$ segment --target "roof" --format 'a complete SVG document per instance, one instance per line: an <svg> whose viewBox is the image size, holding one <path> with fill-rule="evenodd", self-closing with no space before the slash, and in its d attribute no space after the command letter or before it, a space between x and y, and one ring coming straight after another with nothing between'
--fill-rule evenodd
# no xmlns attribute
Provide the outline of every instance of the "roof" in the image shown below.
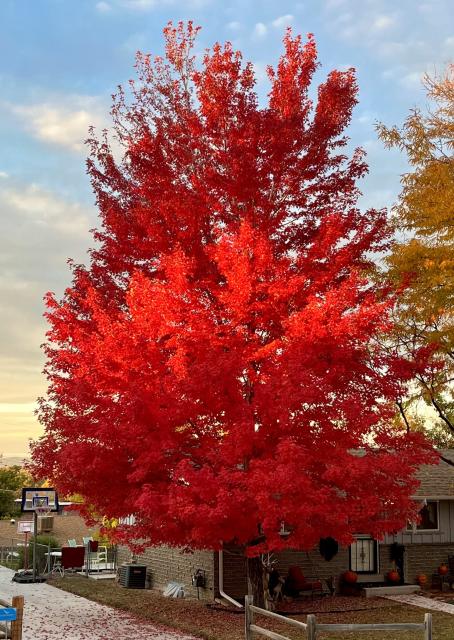
<svg viewBox="0 0 454 640"><path fill-rule="evenodd" d="M445 500L454 499L454 467L440 459L439 465L423 465L418 471L416 475L421 483L414 497L422 498L445 499ZM439 450L439 453L450 460L454 463L454 449Z"/></svg>

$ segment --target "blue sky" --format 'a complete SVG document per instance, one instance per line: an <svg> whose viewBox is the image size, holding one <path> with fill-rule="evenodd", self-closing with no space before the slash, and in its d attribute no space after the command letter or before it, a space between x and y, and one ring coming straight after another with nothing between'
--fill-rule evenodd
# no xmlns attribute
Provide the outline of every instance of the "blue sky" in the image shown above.
<svg viewBox="0 0 454 640"><path fill-rule="evenodd" d="M296 33L315 33L322 65L317 77L320 81L331 68L356 67L361 97L350 128L352 145L362 145L368 152L370 175L362 184L364 206L391 206L399 190L399 177L406 165L397 152L385 151L375 135L374 124L378 119L388 124L402 123L410 108L427 106L421 79L424 72L441 72L454 57L454 5L451 0L361 0L279 0L185 0L1 0L0 5L0 216L2 227L0 254L0 453L19 456L27 452L27 439L41 433L32 413L36 397L44 392L43 361L39 346L45 337L42 298L47 290L61 292L69 280L66 258L83 260L91 241L88 230L96 225L96 213L85 169L84 139L89 125L109 126L110 97L118 85L133 77L134 54L138 49L155 54L162 53L162 29L169 20L192 19L203 28L198 45L200 53L215 41L231 40L256 67L258 93L264 101L267 91L265 67L278 61L284 29L290 24Z"/></svg>

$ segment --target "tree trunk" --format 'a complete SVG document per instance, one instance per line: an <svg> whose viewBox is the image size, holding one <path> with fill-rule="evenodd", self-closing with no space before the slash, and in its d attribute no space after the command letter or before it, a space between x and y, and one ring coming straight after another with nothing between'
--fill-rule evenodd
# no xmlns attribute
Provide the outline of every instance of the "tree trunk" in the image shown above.
<svg viewBox="0 0 454 640"><path fill-rule="evenodd" d="M266 609L268 608L268 598L265 597L266 581L265 571L260 556L256 557L246 557L247 580L248 590L248 595L253 597L253 602L255 606Z"/></svg>

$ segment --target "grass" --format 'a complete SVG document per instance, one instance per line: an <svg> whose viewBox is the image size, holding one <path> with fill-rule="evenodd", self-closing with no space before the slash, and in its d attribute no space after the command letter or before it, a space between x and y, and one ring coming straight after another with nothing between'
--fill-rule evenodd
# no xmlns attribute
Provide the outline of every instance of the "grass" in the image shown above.
<svg viewBox="0 0 454 640"><path fill-rule="evenodd" d="M214 609L202 601L187 599L173 599L165 598L155 591L125 589L110 581L96 581L77 576L68 576L64 578L55 578L51 583L56 587L132 614L145 621L157 623L188 633L205 640L244 640L244 616L240 613ZM345 623L414 622L421 623L424 619L424 609L397 604L391 604L381 608L337 613L317 613L317 621L327 623ZM406 631L385 633L381 631L376 632L348 633L342 632L317 634L317 640L405 640L422 640L423 634ZM433 640L452 640L454 636L454 616L433 611ZM293 640L305 640L305 634L291 627L263 618L257 618L256 622L260 625L282 634ZM305 621L305 616L295 616L298 620Z"/></svg>
<svg viewBox="0 0 454 640"><path fill-rule="evenodd" d="M0 563L0 565L5 567L16 571L22 568L23 564L20 559L3 559Z"/></svg>

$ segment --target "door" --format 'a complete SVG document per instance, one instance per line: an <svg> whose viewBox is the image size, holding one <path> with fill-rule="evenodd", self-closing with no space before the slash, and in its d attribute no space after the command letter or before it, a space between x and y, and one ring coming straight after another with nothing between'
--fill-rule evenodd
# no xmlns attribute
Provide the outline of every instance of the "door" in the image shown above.
<svg viewBox="0 0 454 640"><path fill-rule="evenodd" d="M355 572L361 574L374 574L378 573L378 542L369 536L357 536L355 542L352 543L350 547L350 569Z"/></svg>

